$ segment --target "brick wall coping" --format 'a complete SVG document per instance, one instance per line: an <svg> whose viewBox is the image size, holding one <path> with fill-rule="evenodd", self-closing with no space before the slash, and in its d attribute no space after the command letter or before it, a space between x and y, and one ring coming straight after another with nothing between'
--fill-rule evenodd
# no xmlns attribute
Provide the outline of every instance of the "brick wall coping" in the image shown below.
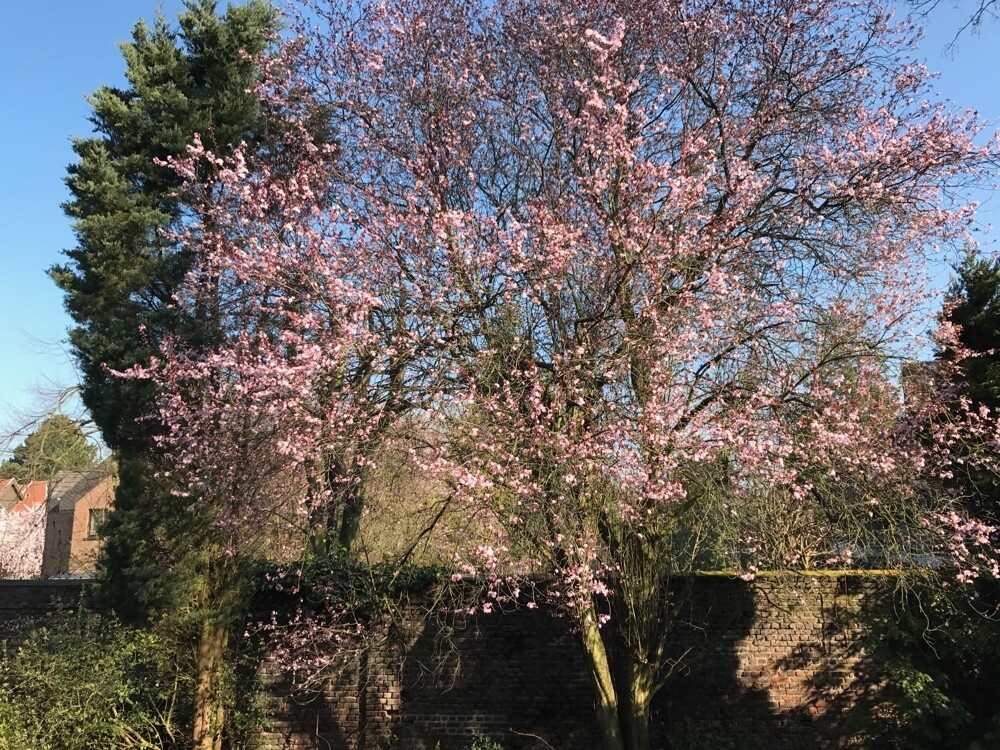
<svg viewBox="0 0 1000 750"><path fill-rule="evenodd" d="M5 588L23 587L38 588L59 588L63 587L70 588L94 584L94 579L90 578L61 578L59 579L8 579L0 580L0 589Z"/></svg>

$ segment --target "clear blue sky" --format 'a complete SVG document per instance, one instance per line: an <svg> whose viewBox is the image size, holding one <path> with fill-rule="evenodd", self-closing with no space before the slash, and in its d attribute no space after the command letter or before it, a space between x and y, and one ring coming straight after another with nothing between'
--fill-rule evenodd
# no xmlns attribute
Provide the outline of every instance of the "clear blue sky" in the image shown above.
<svg viewBox="0 0 1000 750"><path fill-rule="evenodd" d="M14 419L11 410L31 410L36 404L38 390L72 386L77 380L64 343L70 320L63 310L61 293L47 277L46 269L62 260L62 251L74 245L71 229L59 206L69 196L63 182L66 167L73 159L69 138L91 133L86 96L104 84L123 84L124 63L116 43L130 39L133 26L140 17L152 20L159 5L172 18L183 6L178 0L0 0L0 157L0 271L3 289L0 293L0 431Z"/></svg>
<svg viewBox="0 0 1000 750"><path fill-rule="evenodd" d="M36 393L75 384L75 373L63 344L70 321L63 311L61 295L48 278L45 269L61 261L61 251L73 245L73 235L59 205L68 197L63 181L66 166L72 159L70 137L90 134L85 96L103 84L122 84L124 65L116 44L128 38L138 18L152 19L159 5L172 19L183 5L176 0L0 0L0 103L0 264L4 286L0 299L0 430L16 421L13 411L30 411L43 405ZM942 74L937 87L941 95L965 107L976 108L987 120L1000 121L1000 21L988 22L977 36L966 33L948 57L941 53L965 18L951 0L944 0L931 16L922 49L925 63ZM981 222L1000 225L1000 196L988 199Z"/></svg>

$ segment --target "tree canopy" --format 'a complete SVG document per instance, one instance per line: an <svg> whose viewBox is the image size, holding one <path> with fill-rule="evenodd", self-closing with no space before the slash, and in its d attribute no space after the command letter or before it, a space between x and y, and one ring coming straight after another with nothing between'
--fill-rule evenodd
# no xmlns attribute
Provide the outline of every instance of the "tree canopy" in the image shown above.
<svg viewBox="0 0 1000 750"><path fill-rule="evenodd" d="M965 393L976 402L995 408L1000 407L1000 324L1000 261L984 258L971 251L957 268L957 277L950 291L945 317L951 323L959 327L958 340L969 356L961 358L960 369ZM947 352L945 356L955 356Z"/></svg>
<svg viewBox="0 0 1000 750"><path fill-rule="evenodd" d="M985 409L995 415L1000 407L1000 288L1000 261L988 259L970 250L957 268L957 276L951 288L944 312L945 321L956 327L956 339L953 346L944 348L940 357L957 365L956 377L959 398L968 399L974 409ZM1000 485L996 472L979 468L973 460L955 471L948 483L952 491L959 495L972 512L995 523L1000 522ZM996 450L989 442L969 446L969 455Z"/></svg>
<svg viewBox="0 0 1000 750"><path fill-rule="evenodd" d="M13 477L23 482L52 478L60 471L85 471L95 465L99 449L88 437L80 423L63 414L55 414L47 418L18 445L13 449L11 458L0 464L0 477Z"/></svg>
<svg viewBox="0 0 1000 750"><path fill-rule="evenodd" d="M276 475L301 478L294 498L305 515L350 503L388 435L410 430L408 454L482 532L458 564L489 579L492 609L527 570L550 576L544 596L574 624L591 673L606 750L649 748L649 703L671 673L667 647L683 576L696 569L712 533L704 511L718 508L738 526L764 492L776 513L808 506L822 520L823 541L788 564L840 565L867 545L906 557L914 539L952 557L967 575L996 570L988 526L960 514L951 497L932 491L970 439L987 436L990 423L971 410L953 410L932 391L904 402L898 391L899 363L922 346L911 333L926 323L929 293L919 280L926 247L959 245L973 209L954 199L958 187L980 180L998 148L976 145L977 118L928 102L927 72L913 58L913 29L877 8L839 0L691 4L546 0L481 3L401 1L366 5L308 2L300 36L269 69L262 94L292 122L270 152L241 147L228 158L201 140L174 167L200 197L182 245L198 259L177 300L186 315L210 307L217 312L219 339L201 349L166 342L163 357L129 374L129 381L156 383L162 447L191 498L239 517L259 511L237 500L249 439ZM766 542L748 525L734 539L729 559L747 576L764 562ZM335 148L311 136L315 113L324 113Z"/></svg>
<svg viewBox="0 0 1000 750"><path fill-rule="evenodd" d="M63 207L73 223L78 245L65 252L69 262L51 269L52 278L65 293L65 305L77 326L69 336L83 376L81 396L110 448L117 450L148 445L148 434L156 429L142 418L150 413L150 389L112 377L105 368L123 369L148 359L167 330L197 339L195 321L180 318L173 308L174 294L193 260L190 252L176 247L171 233L182 222L185 200L178 175L164 163L167 157L181 155L195 133L224 153L230 145L254 140L259 129L259 103L251 90L254 78L253 56L262 51L276 29L277 12L262 0L231 6L224 16L217 14L215 0L189 0L174 29L161 14L151 26L137 22L130 42L120 45L126 65L127 88L102 87L89 98L95 135L74 140L77 161L68 168L67 184L72 197Z"/></svg>

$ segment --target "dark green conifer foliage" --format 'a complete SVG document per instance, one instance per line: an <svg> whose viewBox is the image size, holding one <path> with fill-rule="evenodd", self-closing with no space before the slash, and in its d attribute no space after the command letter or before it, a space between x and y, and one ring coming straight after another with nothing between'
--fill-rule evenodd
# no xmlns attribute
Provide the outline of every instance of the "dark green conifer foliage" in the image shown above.
<svg viewBox="0 0 1000 750"><path fill-rule="evenodd" d="M1000 260L989 260L970 252L957 270L958 276L949 296L951 305L947 312L947 320L961 327L959 341L974 353L960 362L961 390L975 406L984 405L996 413L1000 408ZM975 516L993 523L1000 522L1000 479L995 472L971 468L966 475L955 476L954 489L964 497L968 508ZM953 353L945 351L942 356L951 357Z"/></svg>
<svg viewBox="0 0 1000 750"><path fill-rule="evenodd" d="M932 748L939 750L1000 747L1000 719L990 698L1000 678L1000 582L985 574L970 584L954 582L950 565L928 570L916 586L908 587L890 611L870 618L873 654L887 671L886 713L890 720L884 732L872 737L871 748ZM945 311L946 320L960 327L959 342L973 353L959 361L959 392L977 406L1000 409L1000 263L970 251L958 269ZM941 491L953 493L971 516L988 523L1000 523L1000 476L968 462L957 467ZM969 453L990 450L989 445L972 443L964 447ZM954 359L955 350L947 349L938 354L943 359Z"/></svg>
<svg viewBox="0 0 1000 750"><path fill-rule="evenodd" d="M214 0L189 0L174 29L161 14L151 27L140 20L130 42L121 44L128 84L122 89L104 86L90 97L95 135L74 141L77 159L68 169L67 183L72 197L63 207L73 222L78 245L65 253L69 261L50 270L53 280L64 290L66 307L76 324L69 337L82 374L82 397L107 443L118 455L120 476L114 512L108 522L102 569L105 591L123 616L147 615L185 598L183 593L201 574L202 556L192 553L211 534L205 511L191 510L156 477L155 422L148 419L155 396L147 382L117 379L107 368L121 370L148 362L167 332L195 347L213 335L206 324L175 312L171 300L194 259L170 237L185 219L186 198L177 175L162 161L183 154L194 133L199 133L208 148L223 154L243 140L254 144L262 131L260 105L251 90L256 69L251 58L268 47L278 27L278 13L263 0L253 0L219 14Z"/></svg>

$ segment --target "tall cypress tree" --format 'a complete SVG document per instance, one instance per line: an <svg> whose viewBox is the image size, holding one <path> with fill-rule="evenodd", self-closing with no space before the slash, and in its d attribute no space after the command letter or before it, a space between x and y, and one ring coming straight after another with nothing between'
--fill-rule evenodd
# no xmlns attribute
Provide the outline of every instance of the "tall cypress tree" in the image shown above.
<svg viewBox="0 0 1000 750"><path fill-rule="evenodd" d="M89 98L95 135L74 141L76 161L69 166L66 181L72 196L63 208L73 222L77 246L65 252L68 261L49 270L54 282L65 292L65 305L76 324L69 338L82 375L82 398L107 443L118 455L120 478L113 512L107 524L101 565L102 591L124 617L155 620L179 609L187 611L200 658L206 646L216 654L196 667L196 690L205 693L195 707L195 746L211 750L221 746L221 713L211 706L217 659L225 648L226 591L214 591L211 514L173 495L158 474L155 439L160 426L150 418L156 396L148 382L119 379L109 372L148 363L167 334L192 347L211 340L212 331L196 318L179 313L171 301L195 258L172 240L172 232L183 224L187 198L179 178L163 161L182 154L196 132L208 148L224 156L238 142L262 143L262 112L252 89L255 73L253 57L267 49L278 27L278 13L264 0L252 0L218 14L215 0L188 0L175 28L160 14L151 27L140 20L129 42L121 44L128 84L122 88L103 86Z"/></svg>
<svg viewBox="0 0 1000 750"><path fill-rule="evenodd" d="M179 177L163 161L183 154L194 133L200 133L207 147L224 154L234 143L259 140L261 129L260 107L251 91L255 68L249 57L263 51L277 28L277 13L268 3L255 0L217 15L215 0L190 0L176 30L160 15L152 28L141 20L134 28L132 41L121 45L126 64L127 88L102 87L90 98L96 135L74 141L77 161L69 167L67 181L72 197L63 207L73 221L78 246L65 252L70 262L50 269L53 280L64 290L66 307L76 324L69 337L82 373L82 397L109 447L118 453L123 471L113 520L109 524L104 569L108 584L125 586L144 604L150 595L125 577L157 559L144 547L158 539L164 496L152 474L155 469L154 439L159 427L147 418L153 411L154 394L148 382L120 379L109 372L148 363L166 333L194 346L211 334L197 320L179 315L170 303L194 258L172 242L170 234L183 220L185 201ZM142 534L128 528L135 524L145 528Z"/></svg>
<svg viewBox="0 0 1000 750"><path fill-rule="evenodd" d="M260 139L260 106L250 89L255 69L248 56L263 51L277 25L276 11L260 0L229 8L224 16L217 15L215 0L189 0L175 31L161 15L151 28L141 21L134 28L132 41L121 45L126 64L127 88L102 87L90 99L95 135L74 142L77 161L69 167L67 181L72 197L63 207L74 223L78 246L65 252L70 262L52 269L53 278L66 294L66 306L77 325L70 338L83 374L83 398L110 447L121 452L148 447L153 428L135 420L149 413L150 393L146 384L122 381L104 370L146 362L165 332L196 338L193 321L179 319L170 306L173 294L193 259L170 241L169 233L182 219L184 201L178 176L162 161L183 154L194 133L200 133L207 147L223 154L235 143Z"/></svg>

